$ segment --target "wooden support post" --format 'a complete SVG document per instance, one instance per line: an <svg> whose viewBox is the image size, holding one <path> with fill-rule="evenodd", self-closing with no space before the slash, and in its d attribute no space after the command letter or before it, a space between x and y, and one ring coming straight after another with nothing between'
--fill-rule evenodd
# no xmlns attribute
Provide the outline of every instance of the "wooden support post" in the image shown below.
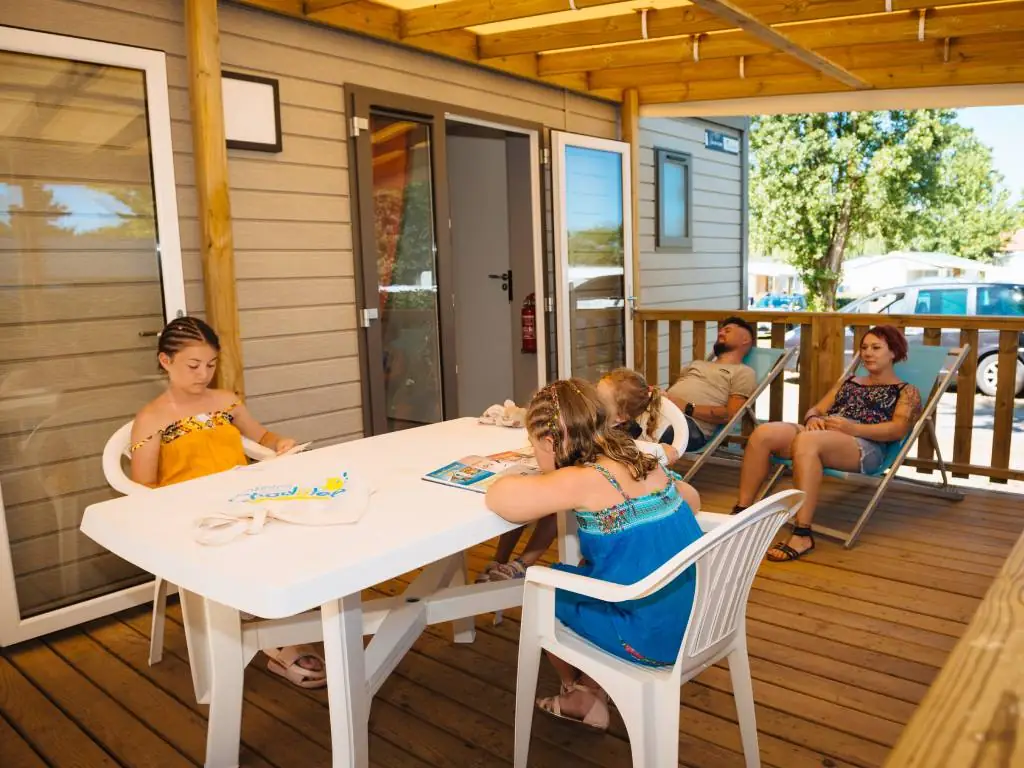
<svg viewBox="0 0 1024 768"><path fill-rule="evenodd" d="M990 466L994 469L1009 469L1014 416L1016 370L1018 341L1018 332L1013 330L1002 330L999 335L998 368L996 398L994 415L993 442ZM1005 480L993 478L991 482L1005 483Z"/></svg>
<svg viewBox="0 0 1024 768"><path fill-rule="evenodd" d="M640 152L639 102L638 89L632 88L624 91L621 107L621 140L630 144L630 211L632 226L631 246L632 252L632 295L637 297L637 303L641 294L640 278L641 274L639 196L640 171L639 166ZM635 311L631 310L633 329L634 353L634 364L638 365L643 356L642 324L636 317ZM626 297L627 305L630 305L630 298Z"/></svg>
<svg viewBox="0 0 1024 768"><path fill-rule="evenodd" d="M702 320L694 320L692 326L692 361L697 361L704 360L707 355L706 338L706 322Z"/></svg>
<svg viewBox="0 0 1024 768"><path fill-rule="evenodd" d="M655 320L648 320L646 323L645 337L646 335L645 370L645 376L649 385L657 381L659 369L658 328L659 323Z"/></svg>
<svg viewBox="0 0 1024 768"><path fill-rule="evenodd" d="M811 360L811 383L809 408L819 401L839 379L845 368L845 327L842 320L836 316L827 314L816 317L811 326L812 349Z"/></svg>
<svg viewBox="0 0 1024 768"><path fill-rule="evenodd" d="M232 225L231 219L221 81L217 0L185 0L185 20L188 54L194 158L201 242L206 318L219 334L221 345L216 382L218 386L243 394L244 386L234 265Z"/></svg>

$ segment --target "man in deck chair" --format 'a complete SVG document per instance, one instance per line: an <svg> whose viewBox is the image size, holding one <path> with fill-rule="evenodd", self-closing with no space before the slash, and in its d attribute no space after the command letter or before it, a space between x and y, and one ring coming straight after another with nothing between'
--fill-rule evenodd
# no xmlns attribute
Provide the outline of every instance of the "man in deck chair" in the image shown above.
<svg viewBox="0 0 1024 768"><path fill-rule="evenodd" d="M862 376L851 375L836 384L806 415L803 424L771 423L760 425L752 434L744 451L738 502L733 510L734 514L752 504L769 471L770 458L774 456L792 459L795 486L806 494L789 540L778 543L768 551L767 558L774 562L793 561L813 551L815 545L811 526L825 469L873 475L883 467L891 444L903 440L914 427L921 409L921 394L914 385L901 380L894 371L894 365L908 358L908 344L902 332L893 326L883 325L872 328L864 335L860 350L860 361L868 375Z"/></svg>
<svg viewBox="0 0 1024 768"><path fill-rule="evenodd" d="M755 370L741 362L755 343L756 335L752 326L740 317L729 317L720 323L717 338L713 348L714 360L695 360L683 367L678 378L664 394L684 412L689 426L689 440L685 452L696 451L704 447L717 426L725 424L743 407L757 385Z"/></svg>

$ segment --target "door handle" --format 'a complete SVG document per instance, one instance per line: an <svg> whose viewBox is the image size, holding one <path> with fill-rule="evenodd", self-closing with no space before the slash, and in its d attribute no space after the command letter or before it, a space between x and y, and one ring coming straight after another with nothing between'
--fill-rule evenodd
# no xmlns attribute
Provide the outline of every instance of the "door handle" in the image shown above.
<svg viewBox="0 0 1024 768"><path fill-rule="evenodd" d="M507 291L508 295L508 299L511 304L513 297L512 269L510 269L500 274L490 274L487 276L491 279L498 279L502 280L502 289Z"/></svg>
<svg viewBox="0 0 1024 768"><path fill-rule="evenodd" d="M155 337L159 336L160 331L138 331L138 336L142 338Z"/></svg>

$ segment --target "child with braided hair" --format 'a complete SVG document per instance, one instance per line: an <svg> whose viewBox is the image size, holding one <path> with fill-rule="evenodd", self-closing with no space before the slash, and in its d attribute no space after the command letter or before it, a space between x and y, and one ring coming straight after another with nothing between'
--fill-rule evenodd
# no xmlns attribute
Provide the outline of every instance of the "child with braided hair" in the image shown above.
<svg viewBox="0 0 1024 768"><path fill-rule="evenodd" d="M169 378L166 391L141 409L134 419L131 440L131 476L136 482L156 488L232 469L248 463L242 441L243 435L280 454L295 446L295 440L270 432L254 418L236 393L210 387L216 368L220 347L219 338L213 329L200 318L186 316L173 319L160 333L158 343L158 362ZM321 656L310 646L292 646L265 650L270 670L303 687L322 687L326 685L325 664Z"/></svg>
<svg viewBox="0 0 1024 768"><path fill-rule="evenodd" d="M527 430L542 474L500 479L487 491L487 506L509 522L524 523L569 511L576 515L584 564L559 564L555 568L618 584L630 584L645 578L702 535L694 514L700 506L699 494L651 456L642 453L624 431L613 429L594 386L578 378L555 382L534 395L526 416ZM667 587L644 599L613 604L557 590L554 615L567 627L615 657L640 665L656 667L675 664L694 598L695 576L692 568ZM598 684L565 662L549 655L561 679L560 695L538 700L538 707L550 714L606 731L609 722L608 697Z"/></svg>
<svg viewBox="0 0 1024 768"><path fill-rule="evenodd" d="M649 386L642 374L627 368L618 368L604 375L597 384L596 391L604 406L611 426L635 440L641 452L654 456L667 466L679 459L679 452L672 447L673 431L671 426L658 438L654 431L661 413L662 391L658 388ZM536 563L550 547L557 533L557 520L552 516L538 521L521 557L512 558L523 531L520 527L499 537L494 560L487 564L476 580L477 583L523 578L527 567ZM638 424L641 419L645 421L646 429Z"/></svg>

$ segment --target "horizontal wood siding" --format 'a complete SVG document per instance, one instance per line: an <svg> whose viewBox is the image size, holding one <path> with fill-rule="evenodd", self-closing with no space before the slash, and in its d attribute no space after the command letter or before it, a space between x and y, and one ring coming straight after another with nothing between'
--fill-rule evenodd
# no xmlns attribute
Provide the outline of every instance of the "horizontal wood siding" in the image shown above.
<svg viewBox="0 0 1024 768"><path fill-rule="evenodd" d="M446 60L228 3L220 3L223 68L279 80L284 151L276 154L234 150L228 151L238 296L248 401L255 415L276 431L304 441L338 442L363 435L344 86L349 82L611 139L617 135L617 108L607 104ZM115 284L113 277L130 283L146 253L136 242L69 252L42 237L33 263L37 287L18 290L0 305L0 346L25 376L61 390L61 406L47 427L59 427L60 443L49 447L45 474L19 446L32 429L31 402L15 405L0 437L0 468L15 566L24 575L22 606L43 607L76 578L83 597L132 575L76 532L84 506L108 495L98 456L106 437L162 386L153 366L152 339L138 338L139 323L160 327L149 309L155 288ZM204 310L183 10L181 0L37 0L0 4L0 24L159 50L166 54L180 232L188 311L202 316ZM50 179L66 175L149 189L148 167L109 163L72 145L45 149L19 135L7 135L0 150L17 154L18 165ZM113 124L139 106L107 79L89 91L96 103L82 106L104 113ZM0 96L0 117L23 106L26 94ZM47 332L27 331L16 323L29 307ZM7 285L18 277L10 259L0 257L0 283ZM130 339L97 365L95 355L119 338ZM104 388L74 392L74 384L87 375ZM39 107L40 114L57 109L59 93ZM0 89L13 74L0 66ZM73 326L89 308L94 321ZM92 446L85 457L76 447L84 439ZM0 360L0 383L11 370Z"/></svg>
<svg viewBox="0 0 1024 768"><path fill-rule="evenodd" d="M743 248L742 201L744 194L740 156L708 150L704 145L705 129L711 129L741 139L741 131L693 118L642 118L640 137L640 305L646 308L681 309L685 308L716 309L742 309ZM672 250L656 248L656 184L655 149L669 149L691 155L693 179L692 248ZM662 323L659 332L660 359L667 361L668 327ZM688 329L682 335L682 362L691 360L692 336ZM659 367L658 384L667 385L678 373Z"/></svg>

